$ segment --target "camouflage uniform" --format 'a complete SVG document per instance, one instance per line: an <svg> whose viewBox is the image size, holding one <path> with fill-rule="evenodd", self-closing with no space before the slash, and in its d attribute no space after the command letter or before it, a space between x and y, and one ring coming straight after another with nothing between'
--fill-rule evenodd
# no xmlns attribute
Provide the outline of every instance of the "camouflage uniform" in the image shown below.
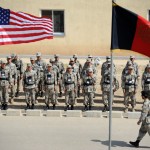
<svg viewBox="0 0 150 150"><path fill-rule="evenodd" d="M148 72L147 70L147 72L143 74L142 79L142 87L143 91L149 92L148 93L148 97L150 101L150 65L147 65Z"/></svg>
<svg viewBox="0 0 150 150"><path fill-rule="evenodd" d="M40 70L40 79L38 83L38 92L41 97L43 97L43 90L44 86L43 88L44 80L44 71L46 67L46 64L42 59L38 60L39 59L35 60L35 63L39 66ZM38 52L36 55L37 57L41 57L41 53Z"/></svg>
<svg viewBox="0 0 150 150"><path fill-rule="evenodd" d="M142 108L141 115L137 124L138 124L139 126L142 121L142 125L141 125L137 139L135 142L131 142L130 140L130 144L134 146L135 147L139 147L139 144L140 142L147 133L148 133L150 137L150 102L147 98L148 94L147 96L147 92L143 91L142 92L142 98L144 95L144 102Z"/></svg>
<svg viewBox="0 0 150 150"><path fill-rule="evenodd" d="M88 108L90 111L93 104L94 104L93 99L95 91L96 78L94 74L93 73L93 69L91 68L89 68L87 73L85 77L84 75L84 78L82 78L82 86L84 97L84 104L85 106L84 110L88 110ZM88 74L91 73L90 75ZM89 108L87 107L89 106Z"/></svg>
<svg viewBox="0 0 150 150"><path fill-rule="evenodd" d="M74 109L75 99L75 90L77 85L77 81L76 76L71 70L69 73L68 69L72 69L73 68L69 65L68 64L67 71L64 73L63 78L63 82L62 82L64 87L65 93L65 100L66 106L65 110L68 110L69 109L69 105L71 105L71 109L73 110Z"/></svg>
<svg viewBox="0 0 150 150"><path fill-rule="evenodd" d="M17 77L17 70L16 65L11 62L10 60L11 58L9 55L7 58L8 62L9 60L10 62L7 63L6 66L9 67L9 68L11 72L11 77L12 75L11 80L11 84L10 88L11 92L10 94L11 100L10 101L12 104L14 100L13 100L15 96L16 89Z"/></svg>
<svg viewBox="0 0 150 150"><path fill-rule="evenodd" d="M134 111L134 108L136 104L136 100L135 96L137 88L137 77L132 71L130 74L129 71L127 75L123 77L122 83L122 87L124 92L124 98L125 112L129 111L128 110L129 104L129 97L131 100L132 111ZM128 70L132 70L133 71L133 67L129 67Z"/></svg>
<svg viewBox="0 0 150 150"><path fill-rule="evenodd" d="M20 88L21 84L21 81L23 73L23 64L22 60L18 58L18 55L15 55L13 61L12 59L12 64L13 62L16 66L17 72L17 87L16 92L16 96L17 98L19 93L21 86Z"/></svg>
<svg viewBox="0 0 150 150"><path fill-rule="evenodd" d="M9 100L9 95L8 91L9 92L8 90L11 82L11 73L9 68L5 66L3 68L1 65L0 70L0 100L2 105L1 108L2 109L6 110L7 109L7 105ZM3 61L2 60L2 65L7 63Z"/></svg>
<svg viewBox="0 0 150 150"><path fill-rule="evenodd" d="M106 62L103 63L101 69L101 76L103 76L107 70L108 66L108 64L111 64L111 60L110 56L106 56ZM116 68L114 63L113 65L113 71L115 75L116 73ZM110 68L110 67L109 66L109 68Z"/></svg>
<svg viewBox="0 0 150 150"><path fill-rule="evenodd" d="M74 54L73 56L75 64L78 66L80 75L81 75L82 69L82 64L79 62L77 54Z"/></svg>
<svg viewBox="0 0 150 150"><path fill-rule="evenodd" d="M44 79L45 93L45 103L47 108L49 109L49 104L51 103L53 105L53 109L55 109L55 106L57 102L56 99L55 89L56 79L56 75L54 71L52 69L52 64L47 64L47 67L51 67L51 70L46 70L44 75Z"/></svg>
<svg viewBox="0 0 150 150"><path fill-rule="evenodd" d="M111 77L111 76L110 72L106 72L104 76L102 77L101 81L100 85L101 83L102 95L102 96L104 107L103 111L108 111L109 110L108 105L109 107L110 97L110 85L111 81L110 83ZM119 83L115 76L113 76L113 83L112 81L113 85L113 93L119 89ZM113 103L113 99L112 97L112 101Z"/></svg>
<svg viewBox="0 0 150 150"><path fill-rule="evenodd" d="M79 68L75 63L73 58L71 58L69 64L70 65L72 66L72 72L76 75L77 81L76 95L76 98L80 96L80 77Z"/></svg>
<svg viewBox="0 0 150 150"><path fill-rule="evenodd" d="M59 87L60 97L62 97L62 92L63 88L62 84L63 74L65 70L64 68L64 64L58 60L59 56L60 55L56 54L54 55L55 59L54 65L56 65L58 67L59 71L59 77L60 77L58 81L57 80Z"/></svg>
<svg viewBox="0 0 150 150"><path fill-rule="evenodd" d="M36 90L37 84L37 74L34 70L30 69L32 70L28 70L28 67L31 67L32 69L32 65L31 64L27 64L27 68L23 75L23 82L22 80L23 88L25 93L25 97L27 105L27 109L30 108L30 103L32 104L31 109L34 109L35 99Z"/></svg>

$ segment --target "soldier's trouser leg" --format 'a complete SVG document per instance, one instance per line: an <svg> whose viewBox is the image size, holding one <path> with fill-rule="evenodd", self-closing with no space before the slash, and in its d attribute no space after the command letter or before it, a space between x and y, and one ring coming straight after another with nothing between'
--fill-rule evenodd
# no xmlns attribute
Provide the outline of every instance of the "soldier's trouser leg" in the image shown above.
<svg viewBox="0 0 150 150"><path fill-rule="evenodd" d="M150 137L150 125L145 125L143 122L139 131L139 136L138 134L137 140L141 141L146 134L147 133L148 133Z"/></svg>
<svg viewBox="0 0 150 150"><path fill-rule="evenodd" d="M91 107L94 103L93 99L94 95L94 92L90 92L92 93L89 93L89 102L88 102Z"/></svg>
<svg viewBox="0 0 150 150"><path fill-rule="evenodd" d="M31 100L30 96L30 92L29 89L25 89L25 95L26 103L29 104L30 104L30 100Z"/></svg>
<svg viewBox="0 0 150 150"><path fill-rule="evenodd" d="M125 91L124 98L124 104L127 109L129 106L129 101L130 93L127 91Z"/></svg>
<svg viewBox="0 0 150 150"><path fill-rule="evenodd" d="M67 107L69 104L69 92L67 90L65 93L65 103Z"/></svg>
<svg viewBox="0 0 150 150"><path fill-rule="evenodd" d="M43 88L43 78L40 78L38 85L38 91L39 93L44 91Z"/></svg>
<svg viewBox="0 0 150 150"><path fill-rule="evenodd" d="M110 105L109 104L109 101L108 92L104 91L102 93L103 104L106 106Z"/></svg>
<svg viewBox="0 0 150 150"><path fill-rule="evenodd" d="M131 104L132 108L134 108L136 104L136 98L134 92L131 92L130 94Z"/></svg>
<svg viewBox="0 0 150 150"><path fill-rule="evenodd" d="M87 106L89 101L89 97L87 92L85 92L84 95L84 105Z"/></svg>
<svg viewBox="0 0 150 150"><path fill-rule="evenodd" d="M57 104L56 95L54 89L51 89L50 92L50 101L52 105L56 105Z"/></svg>
<svg viewBox="0 0 150 150"><path fill-rule="evenodd" d="M13 99L15 97L16 87L16 86L13 82L10 88L11 92L11 98Z"/></svg>
<svg viewBox="0 0 150 150"><path fill-rule="evenodd" d="M36 91L35 93L35 88L31 89L30 88L31 101L32 104L35 104L35 95Z"/></svg>
<svg viewBox="0 0 150 150"><path fill-rule="evenodd" d="M8 87L3 87L3 91L2 95L4 96L2 96L4 100L4 103L7 104L9 100L9 91Z"/></svg>
<svg viewBox="0 0 150 150"><path fill-rule="evenodd" d="M74 105L75 103L75 91L73 90L69 92L69 105Z"/></svg>
<svg viewBox="0 0 150 150"><path fill-rule="evenodd" d="M62 83L62 79L60 79L59 86L59 92L62 93L62 88L63 90Z"/></svg>
<svg viewBox="0 0 150 150"><path fill-rule="evenodd" d="M16 92L18 92L19 94L21 83L20 76L18 76L17 79L17 87Z"/></svg>
<svg viewBox="0 0 150 150"><path fill-rule="evenodd" d="M49 89L46 89L45 94L45 104L48 105L49 105Z"/></svg>
<svg viewBox="0 0 150 150"><path fill-rule="evenodd" d="M2 87L0 87L0 101L2 105L3 103L3 98L2 94L3 92Z"/></svg>

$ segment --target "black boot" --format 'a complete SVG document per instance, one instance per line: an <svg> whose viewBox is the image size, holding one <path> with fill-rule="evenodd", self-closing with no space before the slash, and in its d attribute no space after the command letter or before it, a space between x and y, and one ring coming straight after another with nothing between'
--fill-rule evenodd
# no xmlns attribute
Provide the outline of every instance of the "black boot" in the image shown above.
<svg viewBox="0 0 150 150"><path fill-rule="evenodd" d="M65 111L67 111L69 109L69 105L67 105L64 110Z"/></svg>
<svg viewBox="0 0 150 150"><path fill-rule="evenodd" d="M87 105L86 104L83 111L87 111L88 109Z"/></svg>
<svg viewBox="0 0 150 150"><path fill-rule="evenodd" d="M43 90L41 93L41 97L45 96L44 95Z"/></svg>
<svg viewBox="0 0 150 150"><path fill-rule="evenodd" d="M28 103L25 109L27 109L25 110L30 109L30 105Z"/></svg>
<svg viewBox="0 0 150 150"><path fill-rule="evenodd" d="M110 110L108 105L106 108L107 112L108 111Z"/></svg>
<svg viewBox="0 0 150 150"><path fill-rule="evenodd" d="M8 105L6 104L4 104L4 110L7 110L8 109Z"/></svg>
<svg viewBox="0 0 150 150"><path fill-rule="evenodd" d="M34 104L32 104L31 109L34 109Z"/></svg>
<svg viewBox="0 0 150 150"><path fill-rule="evenodd" d="M19 92L18 90L15 94L15 97L19 97Z"/></svg>
<svg viewBox="0 0 150 150"><path fill-rule="evenodd" d="M102 111L102 112L106 112L107 110L107 105L104 105L104 107Z"/></svg>
<svg viewBox="0 0 150 150"><path fill-rule="evenodd" d="M133 146L135 147L139 147L140 140L136 140L135 142L130 141L129 143Z"/></svg>
<svg viewBox="0 0 150 150"><path fill-rule="evenodd" d="M3 103L1 106L1 110L4 110L5 105Z"/></svg>
<svg viewBox="0 0 150 150"><path fill-rule="evenodd" d="M62 97L62 92L60 92L59 97Z"/></svg>
<svg viewBox="0 0 150 150"><path fill-rule="evenodd" d="M74 106L72 104L71 106L71 110L74 110Z"/></svg>
<svg viewBox="0 0 150 150"><path fill-rule="evenodd" d="M89 110L93 109L92 108L91 104L90 106L89 104Z"/></svg>
<svg viewBox="0 0 150 150"><path fill-rule="evenodd" d="M54 111L56 107L54 103L53 105L53 109Z"/></svg>

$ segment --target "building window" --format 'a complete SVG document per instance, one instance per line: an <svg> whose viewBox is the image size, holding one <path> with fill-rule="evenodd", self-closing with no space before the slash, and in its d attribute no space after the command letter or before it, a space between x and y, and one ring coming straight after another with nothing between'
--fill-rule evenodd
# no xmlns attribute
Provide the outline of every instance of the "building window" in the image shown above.
<svg viewBox="0 0 150 150"><path fill-rule="evenodd" d="M54 30L54 36L58 36L56 35L60 36L64 36L64 11L60 10L41 10L41 16L43 17L47 17L52 19L53 20Z"/></svg>

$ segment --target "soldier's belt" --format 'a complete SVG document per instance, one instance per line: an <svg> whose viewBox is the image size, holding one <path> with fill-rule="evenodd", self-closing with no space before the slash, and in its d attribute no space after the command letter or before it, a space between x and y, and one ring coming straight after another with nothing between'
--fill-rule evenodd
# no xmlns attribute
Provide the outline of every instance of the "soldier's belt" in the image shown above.
<svg viewBox="0 0 150 150"><path fill-rule="evenodd" d="M66 83L65 81L65 85L69 85L74 84L74 82Z"/></svg>
<svg viewBox="0 0 150 150"><path fill-rule="evenodd" d="M54 85L54 83L44 83L47 85Z"/></svg>
<svg viewBox="0 0 150 150"><path fill-rule="evenodd" d="M150 84L150 82L145 82L145 84Z"/></svg>
<svg viewBox="0 0 150 150"><path fill-rule="evenodd" d="M44 70L40 70L40 72L44 72Z"/></svg>
<svg viewBox="0 0 150 150"><path fill-rule="evenodd" d="M134 85L135 87L135 84L130 84L126 83L125 85L130 86Z"/></svg>
<svg viewBox="0 0 150 150"><path fill-rule="evenodd" d="M92 86L94 84L88 84L84 83L84 86Z"/></svg>
<svg viewBox="0 0 150 150"><path fill-rule="evenodd" d="M8 78L0 78L0 80L8 80Z"/></svg>
<svg viewBox="0 0 150 150"><path fill-rule="evenodd" d="M11 76L13 77L11 78L15 78L15 74Z"/></svg>
<svg viewBox="0 0 150 150"><path fill-rule="evenodd" d="M110 84L110 82L104 82L104 84Z"/></svg>

